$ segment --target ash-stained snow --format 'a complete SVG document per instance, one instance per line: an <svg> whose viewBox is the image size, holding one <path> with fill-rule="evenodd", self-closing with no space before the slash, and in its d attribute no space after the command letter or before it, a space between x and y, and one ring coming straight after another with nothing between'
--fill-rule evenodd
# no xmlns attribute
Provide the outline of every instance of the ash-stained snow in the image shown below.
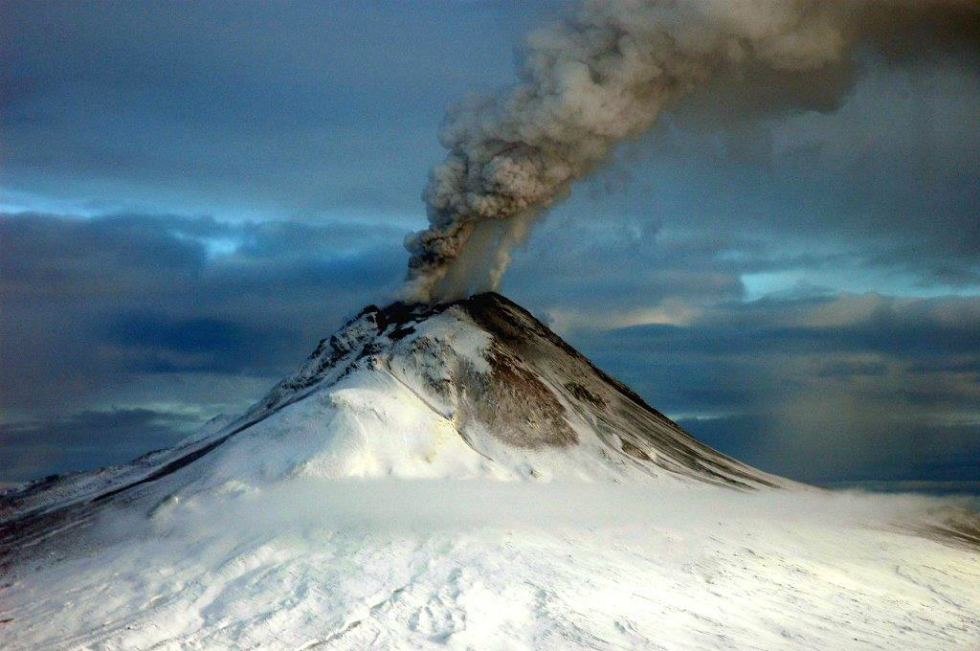
<svg viewBox="0 0 980 651"><path fill-rule="evenodd" d="M864 496L820 491L765 474L703 446L621 384L597 369L521 308L492 293L435 308L400 305L367 309L320 345L299 369L241 417L212 424L176 448L147 455L128 466L50 480L0 497L0 647L7 649L232 649L375 648L534 649L980 649L980 520L960 505L925 498Z"/></svg>

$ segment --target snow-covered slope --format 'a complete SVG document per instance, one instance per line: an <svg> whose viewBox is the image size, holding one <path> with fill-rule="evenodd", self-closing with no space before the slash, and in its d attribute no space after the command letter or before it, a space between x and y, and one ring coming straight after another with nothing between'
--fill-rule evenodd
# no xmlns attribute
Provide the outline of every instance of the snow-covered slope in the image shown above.
<svg viewBox="0 0 980 651"><path fill-rule="evenodd" d="M238 419L216 422L175 448L146 455L128 466L46 480L0 499L0 647L5 649L374 648L905 648L968 649L980 642L980 565L974 516L934 500L826 494L753 469L699 443L621 384L604 374L520 307L494 293L432 308L401 305L366 309L318 347L301 368Z"/></svg>

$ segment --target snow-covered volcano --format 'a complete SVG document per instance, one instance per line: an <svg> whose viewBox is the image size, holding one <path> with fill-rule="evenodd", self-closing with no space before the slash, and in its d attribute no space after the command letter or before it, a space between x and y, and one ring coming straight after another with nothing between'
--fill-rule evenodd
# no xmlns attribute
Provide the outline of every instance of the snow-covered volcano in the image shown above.
<svg viewBox="0 0 980 651"><path fill-rule="evenodd" d="M147 455L126 466L50 479L0 498L0 646L7 648L420 648L881 648L881 641L914 642L915 648L968 648L980 638L980 595L968 588L980 575L972 519L950 530L947 506L920 499L905 501L830 496L744 465L703 445L623 385L602 372L523 309L495 293L432 307L400 304L367 308L319 346L301 367L240 418L214 423L176 448Z"/></svg>
<svg viewBox="0 0 980 651"><path fill-rule="evenodd" d="M328 339L324 339L296 373L282 381L245 414L229 422L214 424L177 448L148 455L132 465L41 482L21 493L8 496L2 504L6 535L27 515L142 496L214 488L233 482L269 482L300 475L334 478L361 477L554 479L618 480L636 477L746 489L789 483L740 463L700 443L618 381L603 373L520 306L493 292L463 300L433 307L397 303L381 310L370 305Z"/></svg>

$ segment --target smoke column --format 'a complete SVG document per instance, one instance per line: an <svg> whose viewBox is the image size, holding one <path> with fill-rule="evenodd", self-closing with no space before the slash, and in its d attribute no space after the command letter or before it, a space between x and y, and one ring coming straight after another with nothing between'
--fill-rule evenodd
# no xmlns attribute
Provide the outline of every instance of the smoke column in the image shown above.
<svg viewBox="0 0 980 651"><path fill-rule="evenodd" d="M516 85L493 97L469 100L449 110L439 139L448 152L446 160L432 168L424 197L430 226L405 239L410 258L405 300L432 302L454 299L476 290L495 289L509 262L509 250L522 240L540 213L568 194L572 183L586 175L607 158L618 143L644 133L670 103L717 74L737 76L750 67L803 75L841 61L851 44L861 37L888 35L922 19L922 8L953 5L975 13L977 2L845 2L830 0L583 0L565 19L527 36Z"/></svg>

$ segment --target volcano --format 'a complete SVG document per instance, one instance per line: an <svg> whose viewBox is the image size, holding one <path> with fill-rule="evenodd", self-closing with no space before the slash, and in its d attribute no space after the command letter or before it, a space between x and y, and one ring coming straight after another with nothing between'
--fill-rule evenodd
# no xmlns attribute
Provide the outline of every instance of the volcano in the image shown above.
<svg viewBox="0 0 980 651"><path fill-rule="evenodd" d="M876 648L883 639L920 648L965 648L980 639L980 595L969 588L980 576L972 529L960 528L958 539L924 535L940 507L926 500L844 499L757 470L703 445L625 386L600 370L520 306L493 292L446 304L369 306L318 346L300 368L239 417L214 422L175 448L147 454L128 465L42 480L0 499L0 549L5 577L0 592L0 635L8 636L3 648L420 648Z"/></svg>
<svg viewBox="0 0 980 651"><path fill-rule="evenodd" d="M9 537L41 515L58 516L66 509L218 486L227 481L251 478L267 481L298 475L329 477L490 477L520 479L576 478L589 480L643 478L745 489L785 485L790 482L751 468L703 445L621 383L601 371L524 309L497 293L487 293L433 307L397 303L382 309L369 305L328 339L322 340L305 363L244 414L169 451L153 453L126 467L49 479L5 498L3 535Z"/></svg>

